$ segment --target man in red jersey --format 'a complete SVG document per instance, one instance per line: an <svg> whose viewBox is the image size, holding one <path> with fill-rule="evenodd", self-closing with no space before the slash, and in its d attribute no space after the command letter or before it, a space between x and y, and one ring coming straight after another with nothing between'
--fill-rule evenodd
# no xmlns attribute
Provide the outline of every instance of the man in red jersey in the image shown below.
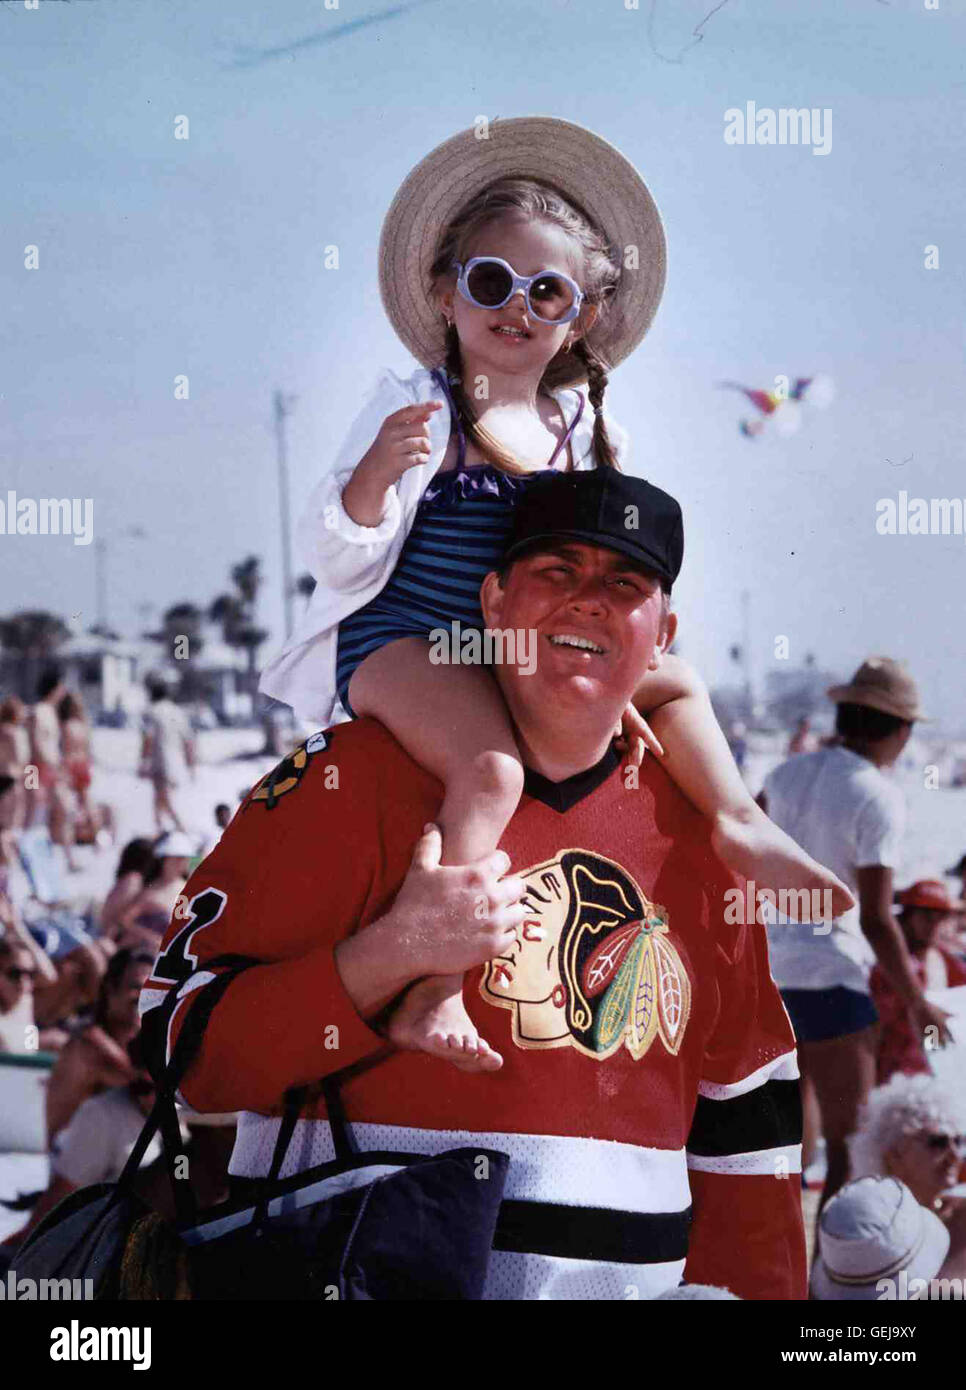
<svg viewBox="0 0 966 1390"><path fill-rule="evenodd" d="M651 757L639 770L622 764L612 733L645 669L656 668L676 629L666 601L682 557L681 512L673 498L642 481L604 469L537 478L519 506L503 571L486 577L481 593L487 627L536 633L536 671L505 663L493 670L513 718L526 771L525 793L496 854L472 866L441 866L436 814L443 792L378 722L367 718L315 735L256 787L187 887L188 919L174 919L141 1000L147 1036L170 988L181 994L166 1038L152 1037L157 1061L175 1040L214 959L225 954L257 958L218 1003L182 1090L196 1110L242 1112L230 1172L249 1179L268 1171L284 1090L342 1069L385 1045L373 1023L390 1016L409 984L428 975L466 972L464 996L472 1021L504 1056L500 1071L462 1071L423 1052L400 1051L342 1087L346 1111L362 1147L428 1153L478 1143L510 1154L505 1196L515 1201L512 1236L497 1232L484 1295L489 1299L653 1297L682 1281L720 1285L745 1298L804 1298L805 1260L800 1200L800 1111L794 1037L769 971L764 927L733 922L737 882L710 849L710 828ZM322 1104L298 1123L282 1175L330 1161L335 1151Z"/></svg>

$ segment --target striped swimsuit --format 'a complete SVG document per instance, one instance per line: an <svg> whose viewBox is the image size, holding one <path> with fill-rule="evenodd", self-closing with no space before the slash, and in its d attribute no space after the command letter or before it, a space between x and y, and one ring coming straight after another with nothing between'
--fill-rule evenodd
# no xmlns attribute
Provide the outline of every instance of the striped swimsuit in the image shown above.
<svg viewBox="0 0 966 1390"><path fill-rule="evenodd" d="M514 506L530 481L530 476L510 475L490 464L466 465L466 437L452 400L445 373L438 371L432 375L448 398L458 433L458 456L456 469L437 475L424 493L395 569L380 594L339 624L335 683L344 710L354 718L347 694L351 676L365 657L386 643L408 635L427 637L433 629L450 630L451 622L458 621L463 629L484 627L478 592L485 575L499 566L509 533ZM581 418L584 402L582 394L577 412L546 466L552 468Z"/></svg>

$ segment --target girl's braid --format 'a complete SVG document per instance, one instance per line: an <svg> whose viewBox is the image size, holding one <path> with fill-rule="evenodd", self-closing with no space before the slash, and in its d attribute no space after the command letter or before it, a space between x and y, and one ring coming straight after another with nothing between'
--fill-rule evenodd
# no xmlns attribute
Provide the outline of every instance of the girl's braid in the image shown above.
<svg viewBox="0 0 966 1390"><path fill-rule="evenodd" d="M588 398L594 411L593 449L597 467L610 467L620 472L620 467L608 434L603 409L604 394L608 381L607 370L603 359L589 346L583 337L574 342L571 352L585 365L588 382Z"/></svg>

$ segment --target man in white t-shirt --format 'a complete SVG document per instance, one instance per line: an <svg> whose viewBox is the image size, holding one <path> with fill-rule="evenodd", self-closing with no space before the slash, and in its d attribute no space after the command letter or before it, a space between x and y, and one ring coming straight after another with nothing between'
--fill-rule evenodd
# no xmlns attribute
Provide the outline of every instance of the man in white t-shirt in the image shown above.
<svg viewBox="0 0 966 1390"><path fill-rule="evenodd" d="M917 1029L936 1028L940 1040L947 1040L946 1013L925 1000L893 911L893 878L906 825L902 793L883 773L897 762L921 713L916 685L900 663L881 656L865 661L848 685L834 687L827 693L837 703L837 745L790 758L767 775L759 801L773 820L821 863L833 870L852 890L858 905L831 923L778 923L768 927L770 965L798 1038L801 1072L814 1088L827 1148L827 1172L822 1205L848 1177L847 1137L855 1129L859 1109L874 1083L878 1019L869 991L869 975L876 962L907 1005Z"/></svg>
<svg viewBox="0 0 966 1390"><path fill-rule="evenodd" d="M150 676L146 682L150 703L143 717L140 774L151 781L154 789L154 814L159 834L168 828L166 817L176 830L183 831L185 827L173 802L173 792L186 781L189 771L195 768L195 747L189 718L185 712L170 699L165 681Z"/></svg>

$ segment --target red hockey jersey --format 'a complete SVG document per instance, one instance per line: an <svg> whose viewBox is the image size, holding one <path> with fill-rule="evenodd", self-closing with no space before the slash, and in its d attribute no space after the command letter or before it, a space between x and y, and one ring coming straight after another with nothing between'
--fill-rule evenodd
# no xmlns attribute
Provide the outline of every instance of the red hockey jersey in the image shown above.
<svg viewBox="0 0 966 1390"><path fill-rule="evenodd" d="M425 1054L400 1052L344 1087L345 1108L361 1147L426 1152L476 1143L511 1155L506 1197L546 1205L559 1217L549 1241L493 1254L486 1297L651 1297L681 1280L725 1286L744 1298L804 1298L805 1256L800 1197L800 1109L794 1035L768 968L765 929L733 923L744 890L712 853L707 825L651 757L633 778L612 748L596 767L558 784L528 770L523 798L500 844L528 886L530 914L512 951L466 976L463 995L473 1022L505 1059L498 1073L470 1074ZM359 1016L343 989L332 951L341 939L386 913L404 877L423 826L437 814L443 790L375 720L363 719L314 736L253 789L217 846L189 880L187 916L172 921L140 1003L149 1039L152 1012L174 987L183 995L164 1041L170 1051L210 960L227 952L264 961L238 977L217 1007L182 1091L198 1111L242 1111L231 1172L253 1177L267 1170L283 1091L348 1065L384 1045ZM322 1108L299 1123L283 1173L302 1171L335 1156Z"/></svg>

